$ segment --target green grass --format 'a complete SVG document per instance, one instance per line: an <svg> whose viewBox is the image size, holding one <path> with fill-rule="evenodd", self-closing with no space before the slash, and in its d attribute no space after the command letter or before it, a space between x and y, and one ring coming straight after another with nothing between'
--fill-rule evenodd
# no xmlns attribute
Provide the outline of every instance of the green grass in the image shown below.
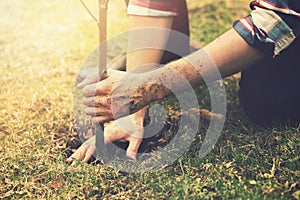
<svg viewBox="0 0 300 200"><path fill-rule="evenodd" d="M82 62L88 54L97 44L97 27L81 6L79 1L65 0L42 1L34 0L23 1L19 0L1 0L0 5L0 74L0 198L9 199L133 199L238 199L300 199L300 164L299 160L300 144L300 129L286 125L275 125L271 127L260 127L249 121L239 105L237 97L237 79L229 78L225 80L228 102L228 114L224 130L214 150L201 160L197 154L203 134L197 135L191 149L173 164L157 172L137 174L128 174L116 171L108 167L79 164L72 166L64 162L66 149L66 142L70 137L72 126L72 90L75 78ZM192 32L192 38L204 45L223 32L231 26L231 22L247 13L247 5L242 0L230 1L190 1L189 4ZM116 26L111 25L109 36L126 29L126 25ZM210 103L198 89L198 95L203 97L202 104ZM119 18L112 18L110 25L119 22Z"/></svg>

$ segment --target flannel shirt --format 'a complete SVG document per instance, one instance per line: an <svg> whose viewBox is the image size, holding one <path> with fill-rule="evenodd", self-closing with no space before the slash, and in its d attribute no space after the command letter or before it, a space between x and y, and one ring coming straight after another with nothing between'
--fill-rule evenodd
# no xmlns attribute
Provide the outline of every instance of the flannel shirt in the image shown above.
<svg viewBox="0 0 300 200"><path fill-rule="evenodd" d="M279 54L282 50L286 49L295 39L299 35L300 31L300 0L256 0L250 3L252 11L249 16L234 22L233 27L245 40L248 44L265 52L266 54L275 56Z"/></svg>

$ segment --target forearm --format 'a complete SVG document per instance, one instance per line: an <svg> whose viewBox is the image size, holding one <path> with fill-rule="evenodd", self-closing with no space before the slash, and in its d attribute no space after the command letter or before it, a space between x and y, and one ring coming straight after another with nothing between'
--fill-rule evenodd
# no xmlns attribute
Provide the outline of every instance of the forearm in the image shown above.
<svg viewBox="0 0 300 200"><path fill-rule="evenodd" d="M128 110L132 113L137 112L152 101L159 100L173 93L177 93L186 91L188 86L196 87L204 83L208 84L209 81L215 81L240 71L249 66L263 57L263 53L251 47L233 30L230 30L200 50L186 57L170 63L163 67L149 72L138 74L129 74L122 84L119 84L113 88L109 89L106 88L117 83L115 81L120 79L120 75L115 72L110 75L105 81L101 82L96 88L92 87L84 87L83 92L87 98L84 101L87 106L95 106L95 101L100 108L95 112L99 115L101 114L99 121L106 121L112 117L111 110L107 109L111 103L111 99L107 97L113 94L114 101L113 106L115 108L114 119L128 115ZM95 94L95 90L100 95L96 98L88 96ZM94 114L95 110L91 109L85 112L89 114ZM107 93L108 90L112 93Z"/></svg>
<svg viewBox="0 0 300 200"><path fill-rule="evenodd" d="M171 94L171 91L178 90L184 91L186 89L183 82L186 80L194 87L198 86L204 83L204 77L209 77L210 81L214 81L215 77L216 69L220 72L222 78L241 71L263 57L263 53L247 44L235 30L231 29L215 40L203 48L186 57L170 63L166 65L166 66L151 73L151 76L157 77L158 83L163 82L170 88L161 88L159 94L155 95L152 95L155 100L162 98ZM164 79L160 79L159 77L164 77ZM179 78L181 76L184 78Z"/></svg>
<svg viewBox="0 0 300 200"><path fill-rule="evenodd" d="M195 57L199 56L201 59L201 56L205 58L206 57L205 52L209 56L211 60L219 70L222 77L226 77L241 71L245 69L261 59L265 55L261 51L248 45L248 43L233 29L231 29L225 33L215 40L203 48L204 54L199 52L199 54L195 53ZM205 73L210 71L210 66L206 66L200 61L199 65L204 66L203 70L197 66L200 70L201 73Z"/></svg>

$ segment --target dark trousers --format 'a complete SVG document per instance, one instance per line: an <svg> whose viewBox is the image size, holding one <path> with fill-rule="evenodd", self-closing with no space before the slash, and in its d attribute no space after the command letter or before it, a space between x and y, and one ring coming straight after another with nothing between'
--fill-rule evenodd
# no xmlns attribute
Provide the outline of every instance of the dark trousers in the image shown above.
<svg viewBox="0 0 300 200"><path fill-rule="evenodd" d="M288 122L292 124L299 124L300 120L300 44L300 40L296 39L291 45L278 56L274 58L266 58L243 71L239 85L240 85L239 97L241 105L252 120L261 124L266 124L274 122L279 122L284 123Z"/></svg>

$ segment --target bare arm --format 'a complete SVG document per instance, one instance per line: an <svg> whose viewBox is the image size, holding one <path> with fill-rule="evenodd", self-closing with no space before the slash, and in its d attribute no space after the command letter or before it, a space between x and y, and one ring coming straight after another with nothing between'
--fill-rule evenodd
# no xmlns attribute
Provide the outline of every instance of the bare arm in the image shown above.
<svg viewBox="0 0 300 200"><path fill-rule="evenodd" d="M214 81L214 74L217 68L220 73L222 78L241 71L257 61L263 57L263 53L247 44L244 40L234 29L231 29L219 37L203 48L186 57L170 63L161 68L148 73L143 74L141 86L142 86L140 90L136 90L134 94L130 98L128 105L131 112L135 112L136 110L152 101L161 99L171 94L171 91L185 91L185 84L182 82L186 80L194 87L201 85L204 83L203 77L212 77L212 81ZM119 90L124 93L124 90Z"/></svg>
<svg viewBox="0 0 300 200"><path fill-rule="evenodd" d="M86 113L93 115L100 115L103 122L114 118L118 118L127 115L128 108L131 113L136 112L152 101L161 99L171 94L172 90L179 90L183 91L186 89L182 83L182 79L178 78L178 74L190 83L194 87L198 86L204 83L203 77L214 73L214 69L218 69L222 77L225 77L241 71L260 59L264 56L262 52L248 45L244 40L234 29L231 29L213 41L202 49L186 57L170 63L163 67L156 70L141 74L133 74L127 77L125 82L120 83L119 80L126 74L120 75L113 71L108 79L102 81L96 86L88 87L84 88L83 92L86 97L84 101L87 106L95 105L95 101L98 108L96 112L92 111ZM139 87L132 95L133 86L139 86ZM94 94L96 89L97 97L90 97ZM112 105L111 96L115 97ZM112 106L114 111L114 116L112 113ZM168 88L163 86L167 83ZM194 64L187 62L191 60Z"/></svg>
<svg viewBox="0 0 300 200"><path fill-rule="evenodd" d="M244 40L234 29L231 29L213 41L203 48L184 58L170 63L164 67L155 71L151 76L164 77L168 78L170 83L170 87L173 88L179 89L182 85L178 79L173 80L169 73L177 72L190 82L193 87L195 87L204 84L203 76L208 76L213 72L214 66L218 69L222 77L226 77L241 71L256 62L264 56L262 52L248 45ZM157 99L163 98L171 93L167 90L162 90Z"/></svg>
<svg viewBox="0 0 300 200"><path fill-rule="evenodd" d="M231 29L225 33L205 47L204 46L204 51L207 52L218 68L222 76L225 77L241 71L253 64L263 57L264 55L262 52L248 45L244 39L233 29Z"/></svg>

